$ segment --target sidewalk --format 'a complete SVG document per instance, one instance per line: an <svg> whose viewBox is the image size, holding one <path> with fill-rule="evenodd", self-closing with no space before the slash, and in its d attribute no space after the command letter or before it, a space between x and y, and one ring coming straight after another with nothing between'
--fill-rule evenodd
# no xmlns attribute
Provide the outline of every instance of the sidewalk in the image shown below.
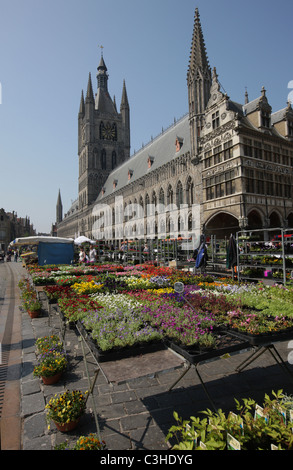
<svg viewBox="0 0 293 470"><path fill-rule="evenodd" d="M43 316L33 320L19 309L17 280L22 274L27 275L19 263L8 263L14 279L14 304L13 346L10 351L4 402L1 419L1 449L52 450L56 445L68 439L73 442L81 435L97 431L93 411L93 403L89 397L87 412L82 418L77 429L69 433L63 434L56 430L54 424L48 429L45 417L45 404L52 395L66 389L89 390L81 344L75 330L66 329L65 344L69 357L69 367L60 382L56 385L44 386L38 378L33 377L33 370L35 362L34 343L37 337L60 332L60 321L55 308L49 316L43 296ZM94 389L94 402L97 413L100 432L109 450L167 450L171 445L164 440L170 426L174 425L173 411L177 411L179 415L185 419L197 414L211 406L193 366L171 391L167 391L181 375L185 368L181 368L130 380L126 376L120 384L110 384L100 372ZM250 397L256 399L261 405L265 393L280 389L289 394L293 394L293 379L281 369L267 352L240 373L235 372L235 368L250 354L246 352L228 358L202 364L199 369L209 393L217 407L226 411L235 410L234 396L239 400ZM289 353L287 341L276 345L278 351L285 361ZM89 374L92 379L97 366L92 357L88 355ZM0 306L2 319L8 300L8 286L11 280L7 279L4 304ZM0 275L5 269L0 265ZM289 366L293 373L293 366Z"/></svg>

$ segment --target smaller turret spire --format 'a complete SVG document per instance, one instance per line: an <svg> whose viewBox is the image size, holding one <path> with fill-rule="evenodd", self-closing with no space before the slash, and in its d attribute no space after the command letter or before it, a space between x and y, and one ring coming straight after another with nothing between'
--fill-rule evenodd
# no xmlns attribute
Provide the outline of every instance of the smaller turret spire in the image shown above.
<svg viewBox="0 0 293 470"><path fill-rule="evenodd" d="M108 79L107 68L104 61L103 57L102 55L98 68L97 67L98 72L97 77L98 84L98 88L105 89L103 90L108 91Z"/></svg>
<svg viewBox="0 0 293 470"><path fill-rule="evenodd" d="M80 104L79 112L79 116L83 117L85 112L85 108L84 97L83 91L82 89Z"/></svg>
<svg viewBox="0 0 293 470"><path fill-rule="evenodd" d="M120 112L124 107L129 108L129 104L128 99L126 88L125 80L123 80L123 85L122 96L120 108Z"/></svg>
<svg viewBox="0 0 293 470"><path fill-rule="evenodd" d="M249 103L249 99L248 94L247 87L245 87L245 104L248 104Z"/></svg>
<svg viewBox="0 0 293 470"><path fill-rule="evenodd" d="M94 102L94 97L91 78L91 73L89 73L88 84L87 89L86 102Z"/></svg>

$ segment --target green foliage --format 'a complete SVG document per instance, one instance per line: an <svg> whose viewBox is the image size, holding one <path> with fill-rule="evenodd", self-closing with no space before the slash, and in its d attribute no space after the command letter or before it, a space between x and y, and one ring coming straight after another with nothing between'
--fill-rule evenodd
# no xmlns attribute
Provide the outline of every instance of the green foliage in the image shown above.
<svg viewBox="0 0 293 470"><path fill-rule="evenodd" d="M284 395L282 390L276 392L272 391L272 398L265 394L263 407L261 409L262 415L256 414L257 404L252 398L244 399L242 404L235 399L236 407L238 414L230 413L226 416L224 412L220 409L215 413L208 409L202 412L206 417L202 418L191 416L189 420L182 420L175 411L173 416L178 423L170 428L166 439L176 438L178 443L173 446L173 450L200 450L205 447L208 450L227 450L227 436L230 435L239 442L241 450L271 450L272 445L281 450L293 450L293 435L292 430L293 424L289 418L289 410L293 408L293 399Z"/></svg>

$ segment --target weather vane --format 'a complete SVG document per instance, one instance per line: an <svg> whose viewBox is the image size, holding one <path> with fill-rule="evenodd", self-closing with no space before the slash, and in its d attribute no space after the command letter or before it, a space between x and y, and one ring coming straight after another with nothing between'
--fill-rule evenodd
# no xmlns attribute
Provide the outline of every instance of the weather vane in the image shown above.
<svg viewBox="0 0 293 470"><path fill-rule="evenodd" d="M101 57L103 57L103 52L104 46L100 45L97 46L101 49Z"/></svg>

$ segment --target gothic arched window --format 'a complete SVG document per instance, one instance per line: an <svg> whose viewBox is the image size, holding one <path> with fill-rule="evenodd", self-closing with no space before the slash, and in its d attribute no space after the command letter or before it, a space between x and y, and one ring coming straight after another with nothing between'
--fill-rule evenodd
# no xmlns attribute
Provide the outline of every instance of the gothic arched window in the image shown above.
<svg viewBox="0 0 293 470"><path fill-rule="evenodd" d="M180 205L183 204L183 187L181 181L179 181L177 185L176 192L177 199L176 204L177 202L177 207L180 208Z"/></svg>
<svg viewBox="0 0 293 470"><path fill-rule="evenodd" d="M191 177L189 177L187 182L186 189L186 200L188 205L191 206L194 202L194 185L193 181Z"/></svg>
<svg viewBox="0 0 293 470"><path fill-rule="evenodd" d="M98 168L98 150L95 148L93 152L93 167L94 169Z"/></svg>
<svg viewBox="0 0 293 470"><path fill-rule="evenodd" d="M164 192L163 188L161 188L159 194L159 204L160 204L164 205L165 203L165 199Z"/></svg>
<svg viewBox="0 0 293 470"><path fill-rule="evenodd" d="M173 190L171 185L169 185L167 191L167 205L172 204L173 204Z"/></svg>
<svg viewBox="0 0 293 470"><path fill-rule="evenodd" d="M116 167L117 163L117 158L116 153L114 150L112 153L112 169L114 169Z"/></svg>
<svg viewBox="0 0 293 470"><path fill-rule="evenodd" d="M102 169L106 169L107 165L106 164L106 151L107 150L103 149L101 155L101 167Z"/></svg>

